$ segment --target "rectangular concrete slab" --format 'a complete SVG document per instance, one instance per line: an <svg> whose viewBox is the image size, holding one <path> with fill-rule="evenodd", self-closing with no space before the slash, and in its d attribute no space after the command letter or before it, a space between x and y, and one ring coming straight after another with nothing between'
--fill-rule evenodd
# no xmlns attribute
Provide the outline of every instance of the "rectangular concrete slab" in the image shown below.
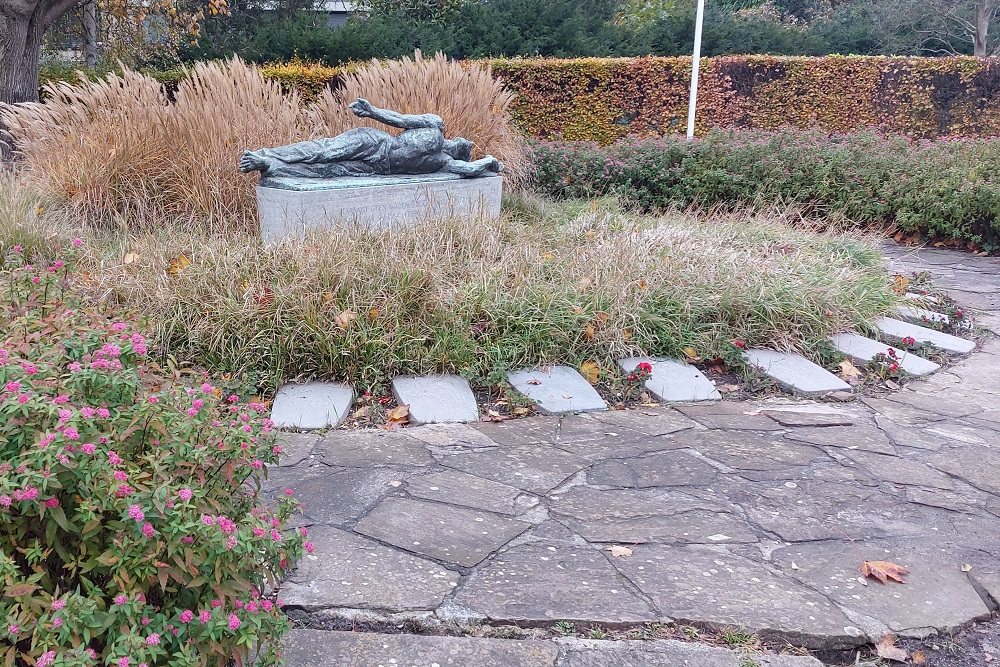
<svg viewBox="0 0 1000 667"><path fill-rule="evenodd" d="M898 340L908 337L912 337L919 343L929 343L936 347L946 351L958 354L968 354L976 348L974 342L935 330L891 318L883 317L874 322L876 326L883 335L891 339Z"/></svg>
<svg viewBox="0 0 1000 667"><path fill-rule="evenodd" d="M402 634L385 635L375 633L294 629L285 637L285 655L287 667L470 667L474 666L517 667L553 667L558 656L558 648L554 643L537 640L512 640Z"/></svg>
<svg viewBox="0 0 1000 667"><path fill-rule="evenodd" d="M665 402L685 402L721 400L721 396L713 383L698 369L681 361L640 357L633 357L620 360L619 365L627 373L631 373L639 363L645 362L650 364L653 369L649 378L644 385L649 392L659 400Z"/></svg>
<svg viewBox="0 0 1000 667"><path fill-rule="evenodd" d="M468 381L458 375L435 375L431 376L400 376L393 379L391 384L393 396L400 405L409 405L410 422L414 424L449 423L460 423L475 422L479 420L479 408Z"/></svg>
<svg viewBox="0 0 1000 667"><path fill-rule="evenodd" d="M551 366L543 368L518 371L509 375L509 380L514 389L534 401L540 413L553 415L606 410L608 406L592 386L575 369L565 366Z"/></svg>
<svg viewBox="0 0 1000 667"><path fill-rule="evenodd" d="M901 306L896 309L901 319L916 323L929 322L939 322L945 324L950 322L948 315L930 310L914 306Z"/></svg>
<svg viewBox="0 0 1000 667"><path fill-rule="evenodd" d="M842 333L831 336L830 341L837 350L855 362L863 364L869 362L878 354L886 354L890 348L896 352L901 368L906 372L915 376L926 375L940 369L939 365L916 355L893 347L881 342L867 338L855 333Z"/></svg>
<svg viewBox="0 0 1000 667"><path fill-rule="evenodd" d="M852 391L851 386L830 372L798 354L777 352L773 350L755 348L743 352L743 356L748 364L756 368L786 389L796 394L804 396L815 396L837 391Z"/></svg>
<svg viewBox="0 0 1000 667"><path fill-rule="evenodd" d="M273 179L264 182L282 187L258 186L256 191L262 242L270 244L303 237L309 231L326 227L353 224L375 228L385 228L402 224L412 224L428 219L446 217L499 217L503 179L496 176L473 178L459 178L449 174L432 174L425 176L393 177L389 180L370 178L351 178L329 179L338 182L336 188L321 188L326 179L307 179L311 189L292 189L290 183L277 183L285 179ZM345 180L348 187L341 186Z"/></svg>
<svg viewBox="0 0 1000 667"><path fill-rule="evenodd" d="M279 390L272 404L271 418L276 428L294 430L313 430L337 427L348 415L354 399L354 390L344 383L311 382L303 384L287 384Z"/></svg>

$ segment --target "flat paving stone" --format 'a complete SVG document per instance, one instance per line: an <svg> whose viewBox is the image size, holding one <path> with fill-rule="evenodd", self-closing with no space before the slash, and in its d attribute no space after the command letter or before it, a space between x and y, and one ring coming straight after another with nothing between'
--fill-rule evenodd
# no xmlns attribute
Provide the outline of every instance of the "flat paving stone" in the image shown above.
<svg viewBox="0 0 1000 667"><path fill-rule="evenodd" d="M424 466L433 464L434 460L423 443L402 433L385 431L377 429L364 429L366 430L335 431L322 438L313 449L313 454L326 464L333 466L364 468L375 466Z"/></svg>
<svg viewBox="0 0 1000 667"><path fill-rule="evenodd" d="M665 451L646 456L620 461L606 461L595 466L588 473L588 481L592 484L610 486L622 486L640 488L682 486L705 486L711 483L719 473L718 469L696 456L684 451Z"/></svg>
<svg viewBox="0 0 1000 667"><path fill-rule="evenodd" d="M905 637L922 637L935 633L950 634L970 621L988 618L989 611L961 569L963 563L955 553L941 547L914 543L871 542L853 544L848 548L836 543L822 543L799 545L779 549L771 555L775 563L788 577L801 581L841 606L880 621L885 627L867 627L873 637L880 637L888 630ZM859 568L863 560L894 562L910 569L905 585L891 582L884 585L861 577Z"/></svg>
<svg viewBox="0 0 1000 667"><path fill-rule="evenodd" d="M762 564L737 555L705 547L650 544L636 546L631 557L617 560L616 566L668 616L682 623L696 622L721 627L735 627L755 632L765 639L772 638L816 649L850 648L866 643L866 639L846 616L824 597L791 579L774 574Z"/></svg>
<svg viewBox="0 0 1000 667"><path fill-rule="evenodd" d="M593 419L609 425L623 427L654 437L666 435L698 427L698 424L675 410L668 408L640 407L635 409L623 410L615 410L594 413L590 415Z"/></svg>
<svg viewBox="0 0 1000 667"><path fill-rule="evenodd" d="M656 359L644 357L632 357L619 360L619 365L625 373L631 373L639 363L648 363L653 367L650 376L644 383L645 388L658 400L664 402L682 402L715 401L721 400L721 395L712 382L698 369L684 362L666 359Z"/></svg>
<svg viewBox="0 0 1000 667"><path fill-rule="evenodd" d="M883 398L863 397L859 401L883 416L901 423L918 424L923 425L930 422L943 421L946 417L942 415L895 401Z"/></svg>
<svg viewBox="0 0 1000 667"><path fill-rule="evenodd" d="M790 406L788 407L776 407L760 411L761 413L771 418L783 426L790 427L798 427L821 426L825 427L840 426L852 426L856 420L850 415L837 411L825 409L808 410L805 406L800 407Z"/></svg>
<svg viewBox="0 0 1000 667"><path fill-rule="evenodd" d="M875 320L875 326L883 336L890 339L899 340L908 337L914 338L918 344L929 343L935 347L955 354L968 354L976 348L974 342L935 330L892 318L884 317Z"/></svg>
<svg viewBox="0 0 1000 667"><path fill-rule="evenodd" d="M740 507L753 524L776 535L785 542L797 542L823 540L855 540L893 536L924 535L935 527L927 515L916 507L895 499L872 488L861 487L851 483L806 480L794 482L773 482L769 484L742 484L733 488L713 487L715 491L732 503Z"/></svg>
<svg viewBox="0 0 1000 667"><path fill-rule="evenodd" d="M287 667L471 667L475 665L513 667L554 667L559 648L552 642L533 640L515 640L400 634L387 635L375 633L292 629L285 640L285 656Z"/></svg>
<svg viewBox="0 0 1000 667"><path fill-rule="evenodd" d="M508 379L515 390L532 400L542 414L554 415L607 410L607 405L593 387L575 369L565 366L552 366L546 368L518 371L509 375Z"/></svg>
<svg viewBox="0 0 1000 667"><path fill-rule="evenodd" d="M790 442L782 437L761 433L750 433L735 431L710 431L690 439L692 447L704 456L729 468L742 472L763 472L772 473L785 471L797 467L803 467L828 458L822 450L816 447Z"/></svg>
<svg viewBox="0 0 1000 667"><path fill-rule="evenodd" d="M562 518L575 532L591 542L638 544L648 542L657 542L715 544L758 542L758 538L744 521L724 506L672 491L599 490L586 487L575 487L564 495L551 497L549 508L550 513Z"/></svg>
<svg viewBox="0 0 1000 667"><path fill-rule="evenodd" d="M316 526L310 532L310 539L315 547L314 553L305 555L287 581L281 585L280 593L287 606L312 611L330 608L354 608L398 612L436 609L458 584L459 575L435 563L332 527Z"/></svg>
<svg viewBox="0 0 1000 667"><path fill-rule="evenodd" d="M891 456L863 451L853 450L847 450L846 456L865 468L872 475L884 481L895 484L937 488L947 490L956 487L950 477L927 465L917 461L898 456Z"/></svg>
<svg viewBox="0 0 1000 667"><path fill-rule="evenodd" d="M672 640L620 641L605 641L574 639L558 640L562 650L561 667L747 667L752 664L757 667L824 667L817 659L806 656L775 655L756 652L746 652L702 644Z"/></svg>
<svg viewBox="0 0 1000 667"><path fill-rule="evenodd" d="M430 424L406 428L405 435L439 450L452 451L464 451L495 447L499 444L468 424L446 423L441 424Z"/></svg>
<svg viewBox="0 0 1000 667"><path fill-rule="evenodd" d="M923 394L909 389L905 389L886 396L888 401L907 406L921 412L930 413L947 417L958 418L977 414L982 412L982 408L967 401L950 400L944 396Z"/></svg>
<svg viewBox="0 0 1000 667"><path fill-rule="evenodd" d="M456 375L434 375L430 376L396 376L391 383L392 394L399 405L409 405L410 422L414 424L477 422L480 416L479 408L469 383L466 379Z"/></svg>
<svg viewBox="0 0 1000 667"><path fill-rule="evenodd" d="M483 422L469 426L497 444L506 445L525 445L539 443L550 443L554 442L559 425L559 421L543 417L530 417L500 422Z"/></svg>
<svg viewBox="0 0 1000 667"><path fill-rule="evenodd" d="M962 446L939 451L928 456L925 460L937 469L964 480L973 486L989 493L1000 496L1000 450L976 446Z"/></svg>
<svg viewBox="0 0 1000 667"><path fill-rule="evenodd" d="M518 513L518 498L525 495L523 491L517 488L454 470L443 471L409 478L406 484L406 490L409 495L419 498L510 515ZM538 502L533 498L525 507L530 507Z"/></svg>
<svg viewBox="0 0 1000 667"><path fill-rule="evenodd" d="M488 512L427 501L401 498L387 498L357 523L354 531L409 551L441 561L467 567L475 566L496 550L529 528L531 524Z"/></svg>
<svg viewBox="0 0 1000 667"><path fill-rule="evenodd" d="M440 457L440 462L443 466L519 488L541 496L590 464L588 460L551 446L535 445L525 445L500 448L486 451L453 454Z"/></svg>
<svg viewBox="0 0 1000 667"><path fill-rule="evenodd" d="M348 415L354 400L354 391L350 386L342 383L311 382L303 384L287 384L280 388L273 402L270 417L277 429L313 430L337 427Z"/></svg>
<svg viewBox="0 0 1000 667"><path fill-rule="evenodd" d="M936 423L928 424L925 428L929 434L942 436L947 438L955 444L979 445L990 448L995 448L998 443L998 432L990 428L984 428L965 423L960 423L953 420L943 420ZM971 417L964 421L971 421Z"/></svg>
<svg viewBox="0 0 1000 667"><path fill-rule="evenodd" d="M316 444L320 439L319 434L309 433L284 432L279 434L276 443L282 450L278 456L279 466L284 467L297 465L310 457Z"/></svg>
<svg viewBox="0 0 1000 667"><path fill-rule="evenodd" d="M574 545L559 541L522 544L498 555L470 575L452 599L455 604L494 621L504 623L549 623L559 620L604 623L612 626L656 620L661 617L650 606L628 588L628 584L603 554L594 547Z"/></svg>
<svg viewBox="0 0 1000 667"><path fill-rule="evenodd" d="M933 488L920 488L912 487L905 490L905 497L908 502L931 507L935 507L956 512L972 512L978 507L984 506L984 504L968 494Z"/></svg>
<svg viewBox="0 0 1000 667"><path fill-rule="evenodd" d="M785 437L789 439L822 447L831 447L852 450L860 450L884 454L895 454L896 452L888 436L879 429L866 426L832 426L828 427L816 427L798 428L789 432Z"/></svg>
<svg viewBox="0 0 1000 667"><path fill-rule="evenodd" d="M681 405L675 407L686 416L710 429L751 430L767 431L783 429L780 425L768 417L757 413L752 406L740 403L721 402L713 405Z"/></svg>
<svg viewBox="0 0 1000 667"><path fill-rule="evenodd" d="M908 447L926 450L938 450L954 441L939 435L927 432L925 428L917 428L900 424L882 416L875 416L877 427L885 433L896 447Z"/></svg>
<svg viewBox="0 0 1000 667"><path fill-rule="evenodd" d="M841 333L831 337L830 341L836 349L856 363L867 364L878 354L886 354L890 348L895 351L901 368L910 375L921 376L929 374L938 370L940 366L933 362L883 343L867 338L855 333Z"/></svg>
<svg viewBox="0 0 1000 667"><path fill-rule="evenodd" d="M400 472L389 469L343 470L328 469L324 471L325 465L310 469L310 474L296 478L283 476L268 481L268 489L275 485L290 488L301 503L301 513L308 522L342 525L360 517L394 488L391 483L400 481Z"/></svg>
<svg viewBox="0 0 1000 667"><path fill-rule="evenodd" d="M743 351L743 356L749 365L753 366L787 390L802 396L817 396L836 391L854 391L851 386L835 375L798 354L777 352L773 350L757 348Z"/></svg>

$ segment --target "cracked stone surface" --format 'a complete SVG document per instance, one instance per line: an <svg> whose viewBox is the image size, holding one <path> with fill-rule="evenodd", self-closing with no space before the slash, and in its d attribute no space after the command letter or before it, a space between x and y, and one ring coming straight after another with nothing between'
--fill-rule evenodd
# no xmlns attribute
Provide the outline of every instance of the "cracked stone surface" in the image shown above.
<svg viewBox="0 0 1000 667"><path fill-rule="evenodd" d="M627 625L677 620L702 626L743 627L779 641L815 649L852 647L876 639L889 629L906 636L949 632L984 616L1000 597L1000 341L993 339L935 374L907 382L902 391L843 404L776 397L762 401L662 406L484 423L426 425L393 432L336 430L321 435L281 434L280 466L271 467L265 491L269 498L291 487L304 506L294 525L309 525L315 552L303 560L279 593L291 606L347 622L359 613L397 625L399 613L450 621L489 620L550 628L557 621ZM572 667L630 665L739 665L728 653L678 653L661 643L555 641L521 654L528 643L466 638L381 635L355 650L331 634L328 664L491 664ZM1000 312L1000 298L974 281L981 274L947 264L956 254L936 251L929 269L960 297L987 299ZM858 569L864 559L894 560L913 570L906 585L861 584ZM962 262L981 264L1000 290L1000 261L961 255ZM816 664L771 656L753 657L762 665ZM308 641L299 665L319 658ZM369 654L384 662L363 662Z"/></svg>
<svg viewBox="0 0 1000 667"><path fill-rule="evenodd" d="M745 654L727 649L671 640L641 641L562 640L563 655L562 667L746 667L751 663L759 667L822 667L821 663L814 658L803 656L775 655L750 652Z"/></svg>

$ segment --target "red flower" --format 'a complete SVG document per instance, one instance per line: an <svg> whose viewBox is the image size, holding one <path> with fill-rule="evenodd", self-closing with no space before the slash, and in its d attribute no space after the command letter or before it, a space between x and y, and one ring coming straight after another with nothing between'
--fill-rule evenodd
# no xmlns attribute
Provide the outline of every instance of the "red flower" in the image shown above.
<svg viewBox="0 0 1000 667"><path fill-rule="evenodd" d="M736 348L741 350L746 349L747 345L746 345L745 341L738 339L732 341L732 343Z"/></svg>
<svg viewBox="0 0 1000 667"><path fill-rule="evenodd" d="M641 362L636 366L636 370L637 370L645 374L651 374L653 369L651 364L647 362Z"/></svg>

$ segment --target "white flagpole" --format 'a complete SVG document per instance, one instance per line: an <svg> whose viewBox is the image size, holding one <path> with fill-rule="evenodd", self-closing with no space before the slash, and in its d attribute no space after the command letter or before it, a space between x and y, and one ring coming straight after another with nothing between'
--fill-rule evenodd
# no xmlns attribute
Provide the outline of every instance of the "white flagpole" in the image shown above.
<svg viewBox="0 0 1000 667"><path fill-rule="evenodd" d="M702 35L703 29L705 0L698 0L697 8L694 43L692 71L687 128L687 139L691 140L694 136L700 64Z"/></svg>

